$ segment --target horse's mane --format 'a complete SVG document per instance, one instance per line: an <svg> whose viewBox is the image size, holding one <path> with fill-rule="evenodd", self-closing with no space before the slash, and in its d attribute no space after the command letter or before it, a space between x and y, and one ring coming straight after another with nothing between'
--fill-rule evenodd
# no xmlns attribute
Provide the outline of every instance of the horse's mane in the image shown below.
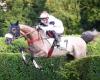
<svg viewBox="0 0 100 80"><path fill-rule="evenodd" d="M40 29L40 30L35 27L36 26L31 26L23 24L19 24L19 26L21 29L24 28L33 30L34 31L30 31L30 33L36 31L36 32L38 35L39 36L42 38L48 39L48 37L47 37L45 32L44 31Z"/></svg>
<svg viewBox="0 0 100 80"><path fill-rule="evenodd" d="M31 26L23 24L19 24L19 26L20 28L27 27L31 28L36 29L35 26Z"/></svg>

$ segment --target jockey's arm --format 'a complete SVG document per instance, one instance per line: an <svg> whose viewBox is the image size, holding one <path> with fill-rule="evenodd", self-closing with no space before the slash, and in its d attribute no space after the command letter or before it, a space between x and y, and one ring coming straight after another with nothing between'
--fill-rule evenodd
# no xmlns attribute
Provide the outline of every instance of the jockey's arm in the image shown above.
<svg viewBox="0 0 100 80"><path fill-rule="evenodd" d="M64 32L64 28L62 24L58 25L50 25L43 27L45 26L40 26L41 29L46 32L47 31L53 31L53 30L58 33L63 33Z"/></svg>
<svg viewBox="0 0 100 80"><path fill-rule="evenodd" d="M47 26L43 27L45 26L40 26L41 29L45 31L52 30L54 30L54 26L53 25L49 25Z"/></svg>

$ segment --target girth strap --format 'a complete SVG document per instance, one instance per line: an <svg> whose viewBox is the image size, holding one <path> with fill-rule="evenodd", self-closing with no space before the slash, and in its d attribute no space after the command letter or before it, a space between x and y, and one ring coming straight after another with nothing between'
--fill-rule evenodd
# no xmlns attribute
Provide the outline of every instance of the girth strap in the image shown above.
<svg viewBox="0 0 100 80"><path fill-rule="evenodd" d="M52 53L54 49L55 43L55 39L54 41L50 49L49 49L47 58L51 57Z"/></svg>

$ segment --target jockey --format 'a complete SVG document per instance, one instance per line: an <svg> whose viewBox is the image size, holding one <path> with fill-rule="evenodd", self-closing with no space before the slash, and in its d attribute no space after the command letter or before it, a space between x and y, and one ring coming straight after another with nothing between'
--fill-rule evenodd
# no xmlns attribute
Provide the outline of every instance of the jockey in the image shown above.
<svg viewBox="0 0 100 80"><path fill-rule="evenodd" d="M37 30L38 28L43 30L45 33L46 31L46 33L49 37L53 37L54 38L56 42L55 44L58 48L60 46L59 41L60 41L60 37L59 37L62 33L63 35L64 29L62 21L49 14L48 12L44 11L40 14L39 21L40 19L39 25L36 26ZM52 36L49 35L52 34Z"/></svg>

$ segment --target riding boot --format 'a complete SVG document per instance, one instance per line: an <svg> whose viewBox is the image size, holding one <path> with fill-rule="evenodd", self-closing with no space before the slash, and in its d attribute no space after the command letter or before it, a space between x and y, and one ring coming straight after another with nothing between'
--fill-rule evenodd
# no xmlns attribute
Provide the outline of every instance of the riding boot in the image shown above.
<svg viewBox="0 0 100 80"><path fill-rule="evenodd" d="M60 47L60 38L58 34L54 31L52 31L55 39L55 46Z"/></svg>

